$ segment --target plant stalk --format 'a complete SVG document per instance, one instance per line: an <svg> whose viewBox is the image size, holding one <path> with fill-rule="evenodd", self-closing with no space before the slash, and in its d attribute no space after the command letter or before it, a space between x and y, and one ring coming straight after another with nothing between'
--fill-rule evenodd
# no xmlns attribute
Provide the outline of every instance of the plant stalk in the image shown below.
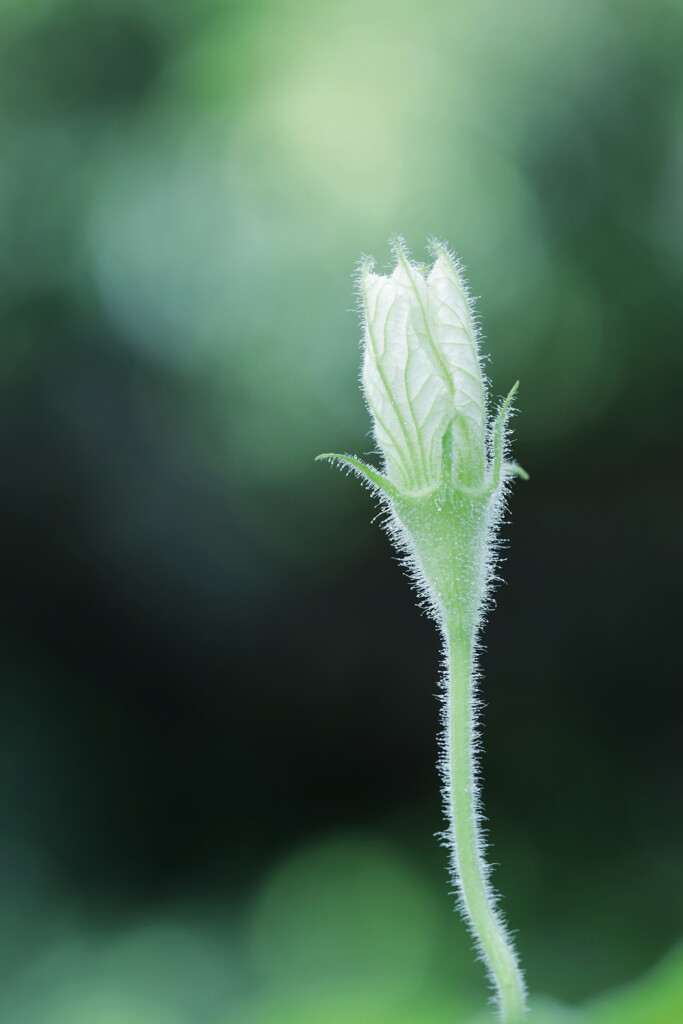
<svg viewBox="0 0 683 1024"><path fill-rule="evenodd" d="M496 1000L502 1024L518 1024L525 1014L525 987L515 951L495 907L495 898L488 881L489 868L484 859L476 759L477 739L473 644L457 624L449 623L444 626L444 636L447 670L443 718L444 729L442 770L453 874L459 889L462 913L467 920L496 991Z"/></svg>

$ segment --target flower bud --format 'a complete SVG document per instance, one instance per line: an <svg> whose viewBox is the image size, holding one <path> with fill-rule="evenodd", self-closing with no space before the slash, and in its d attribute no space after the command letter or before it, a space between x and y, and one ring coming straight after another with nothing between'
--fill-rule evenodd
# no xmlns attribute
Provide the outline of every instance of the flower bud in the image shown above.
<svg viewBox="0 0 683 1024"><path fill-rule="evenodd" d="M428 272L412 262L402 240L394 244L396 267L390 276L376 275L367 264L362 273L362 294L364 310L364 358L362 378L366 398L373 420L375 438L384 457L387 477L402 493L423 493L439 486L448 470L445 464L449 460L460 483L481 484L486 466L486 411L484 386L470 301L457 264L445 247L433 245L434 264Z"/></svg>

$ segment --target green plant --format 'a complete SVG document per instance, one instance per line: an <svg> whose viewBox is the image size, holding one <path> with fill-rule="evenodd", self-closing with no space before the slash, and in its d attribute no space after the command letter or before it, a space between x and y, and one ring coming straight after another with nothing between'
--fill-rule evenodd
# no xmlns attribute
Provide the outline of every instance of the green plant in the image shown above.
<svg viewBox="0 0 683 1024"><path fill-rule="evenodd" d="M387 510L387 529L394 544L405 556L405 565L442 635L444 655L441 776L448 827L443 837L450 851L452 875L459 893L459 908L466 919L492 982L501 1021L518 1022L525 1012L525 988L517 956L495 901L484 856L477 770L477 644L496 564L496 540L507 483L514 475L527 476L519 466L507 460L507 425L516 383L490 424L488 419L485 382L481 367L473 308L458 263L444 245L434 242L430 246L434 261L430 270L413 262L402 239L392 242L396 265L390 277L374 274L370 260L363 264L360 279L365 337L362 382L384 468L381 472L353 456L326 453L318 458L336 460L351 468L374 490Z"/></svg>

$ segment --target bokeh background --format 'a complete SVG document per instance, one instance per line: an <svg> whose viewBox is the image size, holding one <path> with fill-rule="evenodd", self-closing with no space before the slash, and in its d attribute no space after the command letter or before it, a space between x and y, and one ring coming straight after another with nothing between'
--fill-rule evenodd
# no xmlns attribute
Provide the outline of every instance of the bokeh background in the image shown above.
<svg viewBox="0 0 683 1024"><path fill-rule="evenodd" d="M429 234L446 239L466 262L481 316L494 398L521 379L514 451L532 478L514 491L504 578L485 640L485 799L496 872L542 1024L679 1024L683 1017L680 688L681 458L683 271L683 5L673 0L354 0L336 3L310 0L2 0L0 7L0 452L1 635L0 796L0 1018L15 1024L448 1024L485 1021L485 984L447 893L436 767L438 645L379 529L367 491L313 458L320 450L370 452L369 421L357 386L359 330L352 273L362 252L389 264L388 235L401 231L419 259Z"/></svg>

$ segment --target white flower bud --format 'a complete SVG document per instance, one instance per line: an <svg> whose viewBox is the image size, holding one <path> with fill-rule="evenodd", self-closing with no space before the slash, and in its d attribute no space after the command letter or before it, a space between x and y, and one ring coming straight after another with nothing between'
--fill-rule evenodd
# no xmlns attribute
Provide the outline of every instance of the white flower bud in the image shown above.
<svg viewBox="0 0 683 1024"><path fill-rule="evenodd" d="M483 475L485 464L486 412L484 387L471 308L457 264L444 247L433 246L435 261L428 275L411 261L402 241L395 244L396 266L391 276L376 275L366 266L361 277L365 324L363 386L373 420L376 440L385 458L387 477L400 491L414 493L431 490L442 481L444 443L450 440L453 463L467 473L468 481Z"/></svg>

